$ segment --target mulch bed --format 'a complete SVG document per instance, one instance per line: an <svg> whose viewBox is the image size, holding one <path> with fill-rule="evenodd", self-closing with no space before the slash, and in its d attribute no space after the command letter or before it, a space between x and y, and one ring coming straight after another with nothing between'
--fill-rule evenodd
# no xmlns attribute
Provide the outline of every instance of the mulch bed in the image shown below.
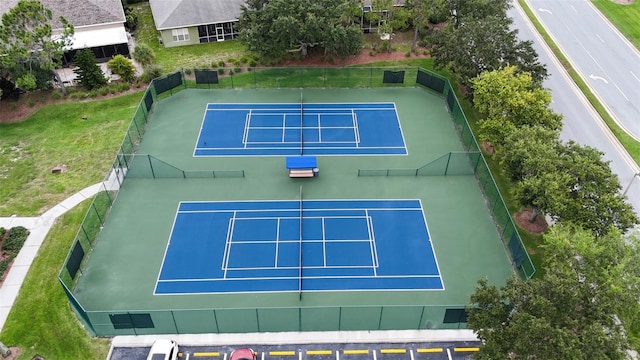
<svg viewBox="0 0 640 360"><path fill-rule="evenodd" d="M536 234L541 234L547 230L548 226L543 216L538 214L533 222L528 221L531 217L532 212L529 208L524 210L520 211L514 215L514 219L517 225L523 229L531 233Z"/></svg>

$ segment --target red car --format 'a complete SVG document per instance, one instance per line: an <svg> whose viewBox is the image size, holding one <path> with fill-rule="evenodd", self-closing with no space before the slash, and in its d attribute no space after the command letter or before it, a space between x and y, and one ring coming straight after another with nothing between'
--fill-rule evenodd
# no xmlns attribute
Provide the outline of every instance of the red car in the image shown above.
<svg viewBox="0 0 640 360"><path fill-rule="evenodd" d="M241 348L234 350L231 354L228 360L256 360L256 354L253 349L249 348Z"/></svg>

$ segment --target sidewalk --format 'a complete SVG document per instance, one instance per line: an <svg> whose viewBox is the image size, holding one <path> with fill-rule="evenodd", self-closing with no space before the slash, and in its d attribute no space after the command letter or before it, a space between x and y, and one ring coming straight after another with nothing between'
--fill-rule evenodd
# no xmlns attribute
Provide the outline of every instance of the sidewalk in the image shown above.
<svg viewBox="0 0 640 360"><path fill-rule="evenodd" d="M7 229L18 226L22 226L28 229L30 233L21 250L14 260L5 280L0 286L0 332L6 321L10 311L17 297L21 286L32 263L37 253L47 234L53 225L56 219L83 201L94 196L107 182L92 185L69 197L46 212L39 217L0 217L0 227Z"/></svg>

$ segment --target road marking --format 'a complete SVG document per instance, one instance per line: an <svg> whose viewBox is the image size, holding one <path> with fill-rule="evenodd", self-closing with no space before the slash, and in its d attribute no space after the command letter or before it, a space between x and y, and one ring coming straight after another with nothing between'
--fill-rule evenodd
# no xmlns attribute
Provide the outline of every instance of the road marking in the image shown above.
<svg viewBox="0 0 640 360"><path fill-rule="evenodd" d="M607 85L608 83L608 81L604 78L599 76L593 75L595 74L590 74L589 77L590 78L594 80L600 80L606 83Z"/></svg>
<svg viewBox="0 0 640 360"><path fill-rule="evenodd" d="M218 352L194 352L193 355L195 357L216 357L220 356L220 353Z"/></svg>
<svg viewBox="0 0 640 360"><path fill-rule="evenodd" d="M578 12L576 8L572 5L569 6L574 10L574 12L578 13L576 12Z"/></svg>
<svg viewBox="0 0 640 360"><path fill-rule="evenodd" d="M355 355L360 354L360 355L364 354L368 354L370 350L364 349L360 350L343 350L343 354L348 355Z"/></svg>
<svg viewBox="0 0 640 360"><path fill-rule="evenodd" d="M271 356L294 356L296 353L296 351L270 351L269 354Z"/></svg>
<svg viewBox="0 0 640 360"><path fill-rule="evenodd" d="M381 348L380 353L385 354L402 354L406 353L406 349L402 349L398 348L395 349L391 348L393 349L382 349Z"/></svg>
<svg viewBox="0 0 640 360"><path fill-rule="evenodd" d="M452 356L450 351L451 350L447 348L447 355L449 360L452 360Z"/></svg>
<svg viewBox="0 0 640 360"><path fill-rule="evenodd" d="M411 360L415 360L413 351L411 348L410 353L410 358Z"/></svg>
<svg viewBox="0 0 640 360"><path fill-rule="evenodd" d="M373 350L372 353L373 356L373 360L377 360L377 354L375 350Z"/></svg>
<svg viewBox="0 0 640 360"><path fill-rule="evenodd" d="M444 351L443 348L420 348L416 350L419 353L439 353Z"/></svg>
<svg viewBox="0 0 640 360"><path fill-rule="evenodd" d="M308 355L329 355L333 354L333 351L331 350L307 350L306 353Z"/></svg>
<svg viewBox="0 0 640 360"><path fill-rule="evenodd" d="M454 348L454 352L477 352L479 351L479 347L462 347L458 348Z"/></svg>
<svg viewBox="0 0 640 360"><path fill-rule="evenodd" d="M604 41L597 33L596 36L603 44L604 42Z"/></svg>
<svg viewBox="0 0 640 360"><path fill-rule="evenodd" d="M538 11L542 12L546 12L550 14L552 14L552 12L550 10L542 8L539 8Z"/></svg>
<svg viewBox="0 0 640 360"><path fill-rule="evenodd" d="M631 75L638 81L640 82L640 78L639 78L631 71L630 70Z"/></svg>

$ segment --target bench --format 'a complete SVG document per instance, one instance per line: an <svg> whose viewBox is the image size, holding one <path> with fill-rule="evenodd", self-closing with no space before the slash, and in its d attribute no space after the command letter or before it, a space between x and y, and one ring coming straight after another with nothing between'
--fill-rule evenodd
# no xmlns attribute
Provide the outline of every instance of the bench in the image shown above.
<svg viewBox="0 0 640 360"><path fill-rule="evenodd" d="M294 178L314 177L314 174L313 169L300 169L296 170L292 169L290 170L289 171L289 177Z"/></svg>

